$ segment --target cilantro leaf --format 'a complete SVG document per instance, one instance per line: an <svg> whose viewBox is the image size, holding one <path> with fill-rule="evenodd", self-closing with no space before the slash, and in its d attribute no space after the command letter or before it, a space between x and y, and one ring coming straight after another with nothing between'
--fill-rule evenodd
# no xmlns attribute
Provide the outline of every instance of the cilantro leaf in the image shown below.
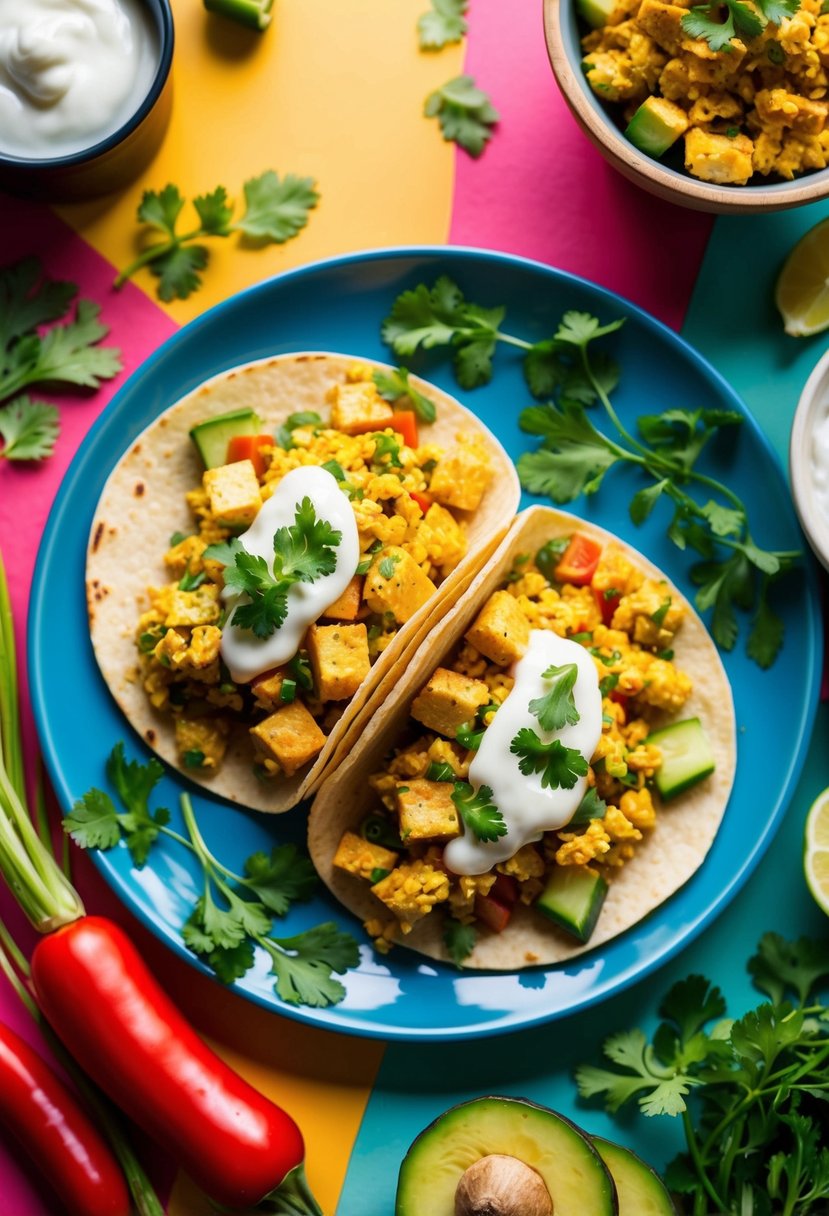
<svg viewBox="0 0 829 1216"><path fill-rule="evenodd" d="M575 705L574 688L578 675L578 667L574 662L559 666L552 665L542 672L542 679L551 681L551 688L541 697L529 701L529 710L538 720L541 727L546 731L555 731L563 729L567 725L573 725L579 721L580 715Z"/></svg>
<svg viewBox="0 0 829 1216"><path fill-rule="evenodd" d="M227 235L228 229L233 213L233 205L228 203L226 189L222 186L218 186L214 191L204 195L196 196L193 200L193 205L199 217L203 235Z"/></svg>
<svg viewBox="0 0 829 1216"><path fill-rule="evenodd" d="M67 311L78 290L74 283L54 280L44 276L42 264L37 257L26 257L0 270L0 378L6 373L6 362L10 349L16 340L33 333L41 326L61 318Z"/></svg>
<svg viewBox="0 0 829 1216"><path fill-rule="evenodd" d="M511 742L510 751L519 757L519 769L525 776L540 771L542 788L573 788L580 777L587 776L588 762L578 749L565 747L557 738L545 744L532 728L524 727L519 730Z"/></svg>
<svg viewBox="0 0 829 1216"><path fill-rule="evenodd" d="M53 327L46 332L40 341L37 364L30 377L42 381L56 381L96 389L102 380L114 377L122 368L120 352L114 349L97 345L109 332L108 328L99 322L100 306L88 300L80 300L77 306L75 320Z"/></svg>
<svg viewBox="0 0 829 1216"><path fill-rule="evenodd" d="M762 669L766 669L772 665L780 650L783 642L784 626L781 619L770 607L764 587L761 593L758 608L752 624L747 643L747 653Z"/></svg>
<svg viewBox="0 0 829 1216"><path fill-rule="evenodd" d="M432 9L420 16L417 23L420 50L438 50L449 44L460 42L467 32L468 27L465 17L468 7L468 0L431 0Z"/></svg>
<svg viewBox="0 0 829 1216"><path fill-rule="evenodd" d="M271 957L273 974L277 977L275 989L279 997L290 1004L301 1004L322 1008L339 1003L346 993L343 985L333 978L333 973L341 974L359 962L358 944L351 934L340 931L334 923L326 922L293 937L259 940Z"/></svg>
<svg viewBox="0 0 829 1216"><path fill-rule="evenodd" d="M670 483L667 479L662 479L651 486L646 487L636 493L631 500L629 511L632 522L637 525L641 525L648 518L657 502Z"/></svg>
<svg viewBox="0 0 829 1216"><path fill-rule="evenodd" d="M233 537L226 541L213 543L205 549L202 556L207 559L214 560L231 567L235 564L237 556L246 552L238 537Z"/></svg>
<svg viewBox="0 0 829 1216"><path fill-rule="evenodd" d="M424 112L427 117L437 117L445 140L455 142L475 157L480 156L493 133L492 129L499 119L499 115L486 93L476 87L473 78L468 75L461 75L452 79L429 95L424 106Z"/></svg>
<svg viewBox="0 0 829 1216"><path fill-rule="evenodd" d="M249 602L238 604L230 620L235 627L252 632L257 638L266 639L282 626L287 616L288 609L287 596L287 585L277 583L263 588L262 583L251 583L248 593L251 597Z"/></svg>
<svg viewBox="0 0 829 1216"><path fill-rule="evenodd" d="M161 300L169 302L177 298L182 300L186 299L202 285L202 279L199 272L205 268L209 259L209 252L204 245L177 245L172 248L158 254L150 264L150 270L159 280L158 295Z"/></svg>
<svg viewBox="0 0 829 1216"><path fill-rule="evenodd" d="M382 338L398 355L411 356L421 346L425 349L452 344L458 334L467 329L465 314L465 300L459 287L446 276L441 276L431 289L424 284L400 294L393 303L389 316L383 321L381 329Z"/></svg>
<svg viewBox="0 0 829 1216"><path fill-rule="evenodd" d="M160 191L146 190L143 195L137 211L137 219L142 223L159 230L172 239L175 235L178 218L184 206L185 201L178 188L172 184L168 184Z"/></svg>
<svg viewBox="0 0 829 1216"><path fill-rule="evenodd" d="M531 493L547 495L558 504L570 502L584 492L595 492L604 475L617 461L616 447L594 428L580 406L563 402L560 409L551 404L544 407L532 407L520 414L519 421L520 428L546 434L545 443L538 451L521 454L516 465L522 486Z"/></svg>
<svg viewBox="0 0 829 1216"><path fill-rule="evenodd" d="M446 919L443 936L443 940L450 957L457 967L461 968L465 960L472 953L477 939L477 933L474 925L462 923L450 917Z"/></svg>
<svg viewBox="0 0 829 1216"><path fill-rule="evenodd" d="M196 954L204 954L206 963L213 970L220 981L228 985L242 978L253 967L255 960L254 943L247 938L232 947L215 948L200 952L192 943L190 947Z"/></svg>
<svg viewBox="0 0 829 1216"><path fill-rule="evenodd" d="M74 803L72 810L62 821L62 826L79 847L107 849L114 847L121 838L121 830L118 813L108 794L93 787Z"/></svg>
<svg viewBox="0 0 829 1216"><path fill-rule="evenodd" d="M0 437L3 441L3 446L0 450L0 458L16 461L41 460L50 457L60 431L59 412L55 406L22 395L0 408Z"/></svg>
<svg viewBox="0 0 829 1216"><path fill-rule="evenodd" d="M388 401L393 402L404 396L408 397L417 416L424 422L429 423L434 422L437 414L434 402L414 387L410 382L408 369L401 366L395 370L387 371L378 371L373 374L373 381L381 396Z"/></svg>
<svg viewBox="0 0 829 1216"><path fill-rule="evenodd" d="M604 325L595 317L587 313L571 310L564 314L554 338L556 342L565 343L582 348L586 347L591 341L617 331L624 325L624 319L619 319Z"/></svg>
<svg viewBox="0 0 829 1216"><path fill-rule="evenodd" d="M787 941L778 933L768 932L760 940L757 953L749 960L748 969L753 978L755 985L768 995L775 1004L781 1004L788 989L795 992L801 1004L805 1005L820 980L829 977L829 944L810 940L802 937L794 942Z"/></svg>
<svg viewBox="0 0 829 1216"><path fill-rule="evenodd" d="M493 842L507 834L508 829L501 812L492 802L493 793L490 787L482 786L476 791L468 782L456 781L451 794L451 798L465 826L480 842Z"/></svg>
<svg viewBox="0 0 829 1216"><path fill-rule="evenodd" d="M243 188L247 209L233 227L249 238L262 243L284 243L296 235L307 225L310 211L316 207L319 200L314 179L290 174L281 179L273 170L267 170L260 175L245 182Z"/></svg>
<svg viewBox="0 0 829 1216"><path fill-rule="evenodd" d="M291 449L293 445L292 436L293 431L301 427L322 427L322 417L314 411L300 411L289 415L277 431L277 442L279 446L287 450Z"/></svg>
<svg viewBox="0 0 829 1216"><path fill-rule="evenodd" d="M640 1093L639 1104L645 1115L681 1113L686 1108L685 1095L700 1082L690 1075L673 1073L660 1065L641 1030L636 1029L615 1034L606 1040L603 1050L610 1060L626 1070L620 1073L585 1065L577 1068L576 1077L579 1093L584 1097L604 1095L606 1108L613 1113L634 1096Z"/></svg>
<svg viewBox="0 0 829 1216"><path fill-rule="evenodd" d="M285 915L293 901L309 899L317 884L317 875L309 858L301 854L294 844L288 843L272 847L271 853L257 852L248 857L244 865L245 886L256 894L263 905L276 915L281 916Z"/></svg>
<svg viewBox="0 0 829 1216"><path fill-rule="evenodd" d="M312 500L306 496L297 507L295 513L295 523L289 527L279 527L274 536L275 563L274 568L282 580L291 577L296 581L313 582L319 577L331 574L336 566L336 548L342 540L342 533L334 528L327 520L317 518Z"/></svg>
<svg viewBox="0 0 829 1216"><path fill-rule="evenodd" d="M149 808L149 799L155 787L164 774L164 768L156 758L152 757L143 765L138 760L129 761L125 759L123 742L115 744L106 765L106 774L126 810L125 814L119 816L119 822L126 837L127 845L134 863L139 867L145 864L151 848L158 836L161 827L169 823L170 816L167 808L159 808L151 812Z"/></svg>
<svg viewBox="0 0 829 1216"><path fill-rule="evenodd" d="M570 825L588 823L593 819L603 819L607 811L607 804L598 794L595 787L590 787L587 791L573 816L569 821Z"/></svg>
<svg viewBox="0 0 829 1216"><path fill-rule="evenodd" d="M756 7L769 23L779 25L783 19L794 15L800 8L801 0L756 0Z"/></svg>

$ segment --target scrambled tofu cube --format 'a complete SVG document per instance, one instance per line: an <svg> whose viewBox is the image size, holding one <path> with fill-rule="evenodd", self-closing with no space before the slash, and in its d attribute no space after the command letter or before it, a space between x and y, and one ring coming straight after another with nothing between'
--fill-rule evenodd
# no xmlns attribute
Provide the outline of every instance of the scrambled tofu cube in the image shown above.
<svg viewBox="0 0 829 1216"><path fill-rule="evenodd" d="M428 728L454 740L457 729L474 716L478 709L490 702L490 692L485 683L445 668L439 667L412 703L410 715Z"/></svg>
<svg viewBox="0 0 829 1216"><path fill-rule="evenodd" d="M641 29L647 34L661 47L672 55L676 55L688 37L681 25L682 17L686 15L687 9L678 5L660 2L660 0L643 0L637 14L637 22Z"/></svg>
<svg viewBox="0 0 829 1216"><path fill-rule="evenodd" d="M208 496L210 511L217 524L233 527L251 525L260 508L262 500L259 483L252 462L247 459L206 470L203 476L203 486Z"/></svg>
<svg viewBox="0 0 829 1216"><path fill-rule="evenodd" d="M492 662L506 667L521 658L525 652L530 639L530 625L516 598L506 591L498 590L490 597L465 636L467 641Z"/></svg>
<svg viewBox="0 0 829 1216"><path fill-rule="evenodd" d="M353 621L358 617L361 605L363 580L360 576L355 575L339 598L326 608L322 615L325 618L346 621Z"/></svg>
<svg viewBox="0 0 829 1216"><path fill-rule="evenodd" d="M425 541L429 560L445 574L451 572L466 554L468 546L467 538L463 525L456 520L449 510L434 501L429 506L425 516L425 526L420 533Z"/></svg>
<svg viewBox="0 0 829 1216"><path fill-rule="evenodd" d="M790 128L801 135L818 135L824 130L827 114L827 105L825 101L813 101L782 88L761 89L755 94L754 103L759 117L763 123L770 126L777 125Z"/></svg>
<svg viewBox="0 0 829 1216"><path fill-rule="evenodd" d="M311 626L307 634L306 645L313 673L316 692L321 702L346 700L352 697L371 669L366 626L361 623L352 625Z"/></svg>
<svg viewBox="0 0 829 1216"><path fill-rule="evenodd" d="M404 933L409 931L414 924L430 912L435 904L448 898L450 885L448 876L425 861L418 860L398 866L383 880L372 886L372 891L394 914L400 922Z"/></svg>
<svg viewBox="0 0 829 1216"><path fill-rule="evenodd" d="M281 699L281 692L285 673L283 668L277 668L261 674L251 681L250 687L257 706L265 710L275 710L284 704Z"/></svg>
<svg viewBox="0 0 829 1216"><path fill-rule="evenodd" d="M216 624L220 616L219 589L217 585L205 583L191 591L183 591L177 588L172 591L167 615L164 622L167 627L210 625Z"/></svg>
<svg viewBox="0 0 829 1216"><path fill-rule="evenodd" d="M361 879L370 880L377 871L392 872L398 861L398 854L355 833L347 831L343 835L333 859L333 865ZM375 881L380 881L382 876L378 875Z"/></svg>
<svg viewBox="0 0 829 1216"><path fill-rule="evenodd" d="M388 425L393 415L392 406L381 397L373 381L360 381L352 383L335 385L328 394L328 399L332 404L330 426L348 435L362 434L374 430L382 430Z"/></svg>
<svg viewBox="0 0 829 1216"><path fill-rule="evenodd" d="M417 611L436 591L435 585L410 555L401 547L389 546L377 553L366 577L364 593L367 604L372 611L380 613L389 612L393 615L396 623L402 624L409 620Z"/></svg>
<svg viewBox="0 0 829 1216"><path fill-rule="evenodd" d="M306 707L298 700L279 709L250 730L257 753L265 762L274 762L286 776L291 776L317 756L324 745L326 737Z"/></svg>
<svg viewBox="0 0 829 1216"><path fill-rule="evenodd" d="M693 127L685 135L685 167L693 175L701 180L722 184L745 185L753 174L753 141L742 133L733 138L709 133Z"/></svg>
<svg viewBox="0 0 829 1216"><path fill-rule="evenodd" d="M438 782L422 779L414 779L399 787L396 792L401 838L405 841L434 840L447 840L460 835L460 823L458 813L451 797L455 784L451 782Z"/></svg>
<svg viewBox="0 0 829 1216"><path fill-rule="evenodd" d="M215 770L220 766L225 754L229 727L226 719L209 717L189 718L182 715L175 718L175 738L178 751L185 768Z"/></svg>
<svg viewBox="0 0 829 1216"><path fill-rule="evenodd" d="M475 510L479 505L492 477L492 471L487 453L480 441L465 439L439 459L433 471L429 486L429 493L437 501L445 505L463 510Z"/></svg>

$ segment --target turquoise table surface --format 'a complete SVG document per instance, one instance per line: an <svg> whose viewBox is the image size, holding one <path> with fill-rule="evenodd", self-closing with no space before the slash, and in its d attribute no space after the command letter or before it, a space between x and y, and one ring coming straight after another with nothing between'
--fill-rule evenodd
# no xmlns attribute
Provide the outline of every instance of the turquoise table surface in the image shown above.
<svg viewBox="0 0 829 1216"><path fill-rule="evenodd" d="M738 1016L764 999L750 982L745 966L763 932L773 930L788 938L828 936L829 923L809 895L802 877L802 843L805 815L815 796L829 784L829 707L824 702L817 711L811 745L798 786L778 834L753 876L719 919L666 966L594 1008L543 1027L483 1041L442 1045L388 1046L353 1153L336 1216L388 1216L392 1210L398 1162L417 1133L448 1106L486 1092L524 1096L550 1106L573 1119L590 1132L627 1143L659 1169L683 1146L680 1122L663 1117L646 1120L634 1107L611 1119L597 1103L579 1100L572 1076L575 1066L586 1059L599 1063L598 1044L613 1031L636 1025L653 1028L660 999L673 983L691 973L704 973L722 988L731 1015ZM774 279L786 252L804 231L829 213L826 203L797 211L762 217L720 218L714 226L682 332L722 373L747 403L786 466L789 429L802 384L829 342L826 334L802 342L785 336L773 304ZM774 764L774 721L787 707L769 701L769 763ZM800 662L796 638L790 639L781 662Z"/></svg>

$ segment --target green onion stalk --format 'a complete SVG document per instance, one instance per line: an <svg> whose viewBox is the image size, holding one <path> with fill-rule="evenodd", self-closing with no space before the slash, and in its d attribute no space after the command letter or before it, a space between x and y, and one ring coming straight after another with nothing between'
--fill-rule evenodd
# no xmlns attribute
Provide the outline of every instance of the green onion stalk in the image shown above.
<svg viewBox="0 0 829 1216"><path fill-rule="evenodd" d="M65 871L57 864L52 846L40 780L36 800L40 830L36 829L27 804L12 613L4 565L0 553L0 871L19 906L34 927L44 935L85 916L84 905ZM164 1210L130 1144L113 1107L91 1083L44 1022L31 990L29 962L0 918L0 971L42 1030L52 1050L74 1082L106 1136L122 1168L139 1216L164 1216Z"/></svg>

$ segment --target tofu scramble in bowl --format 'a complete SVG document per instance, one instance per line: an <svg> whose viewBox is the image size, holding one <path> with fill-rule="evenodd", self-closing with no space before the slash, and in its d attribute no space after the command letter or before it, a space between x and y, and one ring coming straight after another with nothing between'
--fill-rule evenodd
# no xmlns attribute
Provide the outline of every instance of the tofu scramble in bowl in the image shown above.
<svg viewBox="0 0 829 1216"><path fill-rule="evenodd" d="M492 552L515 514L519 493L514 467L492 434L454 398L402 371L342 355L312 353L280 356L223 372L163 412L126 452L106 483L93 520L87 557L87 595L92 642L100 671L131 724L162 758L224 798L264 811L286 811L321 781L360 733L360 712L385 675L407 658Z"/></svg>
<svg viewBox="0 0 829 1216"><path fill-rule="evenodd" d="M642 918L686 882L704 860L726 808L736 767L735 722L730 686L715 648L699 618L647 559L604 531L559 511L536 506L520 515L497 551L410 665L409 672L380 705L376 694L361 743L316 796L309 822L309 846L316 868L338 899L361 918L381 953L398 942L430 956L474 967L506 970L558 962L606 941Z"/></svg>

